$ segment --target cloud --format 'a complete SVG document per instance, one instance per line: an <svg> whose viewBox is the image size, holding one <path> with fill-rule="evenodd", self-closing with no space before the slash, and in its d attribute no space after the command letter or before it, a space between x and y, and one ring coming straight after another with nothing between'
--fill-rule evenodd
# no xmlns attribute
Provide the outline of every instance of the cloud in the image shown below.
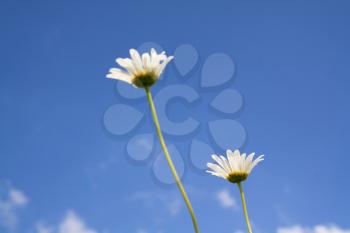
<svg viewBox="0 0 350 233"><path fill-rule="evenodd" d="M3 192L0 196L0 226L1 226L5 228L9 231L15 231L13 230L17 227L18 221L18 212L20 208L25 207L28 203L29 202L27 197L26 196L22 191L15 189L11 187L5 187L5 192Z"/></svg>
<svg viewBox="0 0 350 233"><path fill-rule="evenodd" d="M148 233L151 232L143 228L139 228L136 232L137 233ZM160 233L164 233L164 231L162 230L158 230L156 231L151 231L153 232Z"/></svg>
<svg viewBox="0 0 350 233"><path fill-rule="evenodd" d="M53 233L54 231L55 230L51 227L45 226L44 224L40 223L38 223L36 227L36 232L39 233Z"/></svg>
<svg viewBox="0 0 350 233"><path fill-rule="evenodd" d="M39 233L98 233L97 231L87 226L86 224L74 211L70 210L66 214L62 221L58 225L57 227L49 226L47 226L42 223L38 223L36 226L36 232Z"/></svg>
<svg viewBox="0 0 350 233"><path fill-rule="evenodd" d="M301 233L308 232L310 231L306 229L301 227L302 226L294 226L290 227L280 228L277 229L277 233Z"/></svg>
<svg viewBox="0 0 350 233"><path fill-rule="evenodd" d="M16 206L24 206L28 203L28 199L24 193L22 191L14 189L10 189L9 194L11 202Z"/></svg>
<svg viewBox="0 0 350 233"><path fill-rule="evenodd" d="M317 225L312 228L300 226L301 225L294 225L296 226L286 227L281 227L277 229L277 233L350 233L350 229L343 229L335 225Z"/></svg>
<svg viewBox="0 0 350 233"><path fill-rule="evenodd" d="M148 233L148 231L144 229L141 228L137 230L137 233Z"/></svg>
<svg viewBox="0 0 350 233"><path fill-rule="evenodd" d="M182 208L182 200L179 199L181 198L174 198L174 199L170 201L167 205L168 210L172 216L175 216L179 214Z"/></svg>
<svg viewBox="0 0 350 233"><path fill-rule="evenodd" d="M244 232L240 230L237 230L233 233L244 233Z"/></svg>
<svg viewBox="0 0 350 233"><path fill-rule="evenodd" d="M150 208L153 208L161 203L161 205L165 206L169 214L174 217L178 215L181 211L183 207L183 203L178 194L174 195L170 194L166 194L162 192L152 191L140 191L142 192L137 192L133 194L128 197L129 200L138 201L142 201L144 205Z"/></svg>
<svg viewBox="0 0 350 233"><path fill-rule="evenodd" d="M87 227L84 221L72 211L68 211L64 219L60 225L59 228L58 232L61 233L96 233L98 232L94 230Z"/></svg>
<svg viewBox="0 0 350 233"><path fill-rule="evenodd" d="M222 207L225 208L235 208L237 206L236 201L231 195L229 191L226 189L222 190L221 190L216 193L216 198L219 202Z"/></svg>

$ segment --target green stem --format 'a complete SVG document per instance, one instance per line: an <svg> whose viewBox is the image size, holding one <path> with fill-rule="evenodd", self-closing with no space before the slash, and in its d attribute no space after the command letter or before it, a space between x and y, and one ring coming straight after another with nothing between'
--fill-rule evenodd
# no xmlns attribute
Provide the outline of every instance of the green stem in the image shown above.
<svg viewBox="0 0 350 233"><path fill-rule="evenodd" d="M239 188L240 194L241 196L243 209L246 222L248 228L248 232L251 233L252 233L251 225L249 219L247 210L245 197L242 185L239 181L239 183L237 183Z"/></svg>
<svg viewBox="0 0 350 233"><path fill-rule="evenodd" d="M185 202L191 217L193 224L194 229L196 233L200 233L199 232L197 221L191 204L185 190L178 175L175 167L169 153L162 134L155 107L153 101L151 92L149 87L145 87L145 89L150 106L152 114L158 137L165 155L167 161L173 176L175 179L176 183Z"/></svg>

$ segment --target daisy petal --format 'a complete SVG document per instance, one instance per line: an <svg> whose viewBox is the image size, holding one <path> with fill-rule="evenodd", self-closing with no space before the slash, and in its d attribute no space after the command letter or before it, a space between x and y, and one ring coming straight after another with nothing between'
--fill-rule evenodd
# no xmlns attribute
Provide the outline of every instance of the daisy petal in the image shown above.
<svg viewBox="0 0 350 233"><path fill-rule="evenodd" d="M228 161L224 156L220 156L220 157L223 162L223 166L224 164L225 169L229 174L232 170Z"/></svg>
<svg viewBox="0 0 350 233"><path fill-rule="evenodd" d="M151 70L150 69L150 55L148 53L144 53L142 56L142 64L144 69L149 71L153 71Z"/></svg>
<svg viewBox="0 0 350 233"><path fill-rule="evenodd" d="M206 172L211 174L212 175L226 179L226 177L221 175L221 174L211 171L207 170Z"/></svg>
<svg viewBox="0 0 350 233"><path fill-rule="evenodd" d="M117 58L116 61L120 66L124 68L132 74L136 74L136 70L131 59L127 58L123 59L124 58Z"/></svg>
<svg viewBox="0 0 350 233"><path fill-rule="evenodd" d="M212 154L212 159L216 162L223 168L225 168L224 164L223 163L223 162L220 157L214 154L213 156Z"/></svg>
<svg viewBox="0 0 350 233"><path fill-rule="evenodd" d="M163 60L163 63L159 65L156 71L156 72L159 76L163 71L165 67L173 58L173 56L169 56L164 62Z"/></svg>
<svg viewBox="0 0 350 233"><path fill-rule="evenodd" d="M227 176L227 172L224 170L219 166L215 164L209 163L207 164L208 168L209 168L213 171L226 177Z"/></svg>
<svg viewBox="0 0 350 233"><path fill-rule="evenodd" d="M108 78L120 80L126 82L130 84L132 83L132 77L130 75L123 71L119 69L115 68L111 68L110 71L110 72L106 77Z"/></svg>
<svg viewBox="0 0 350 233"><path fill-rule="evenodd" d="M130 49L130 55L133 63L136 70L136 71L141 72L142 72L143 68L142 65L142 61L140 55L137 50L133 49Z"/></svg>

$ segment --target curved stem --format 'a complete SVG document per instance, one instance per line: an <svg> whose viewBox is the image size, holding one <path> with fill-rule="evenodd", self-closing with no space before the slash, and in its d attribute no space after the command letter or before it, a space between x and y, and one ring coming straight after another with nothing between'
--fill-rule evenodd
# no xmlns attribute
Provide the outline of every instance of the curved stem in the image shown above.
<svg viewBox="0 0 350 233"><path fill-rule="evenodd" d="M178 175L175 167L169 153L163 137L158 119L155 107L153 102L152 95L150 91L149 87L145 87L145 89L152 114L158 137L165 156L169 166L172 174L175 179L176 183L185 202L191 217L193 224L194 229L196 233L200 233L199 232L197 221L192 206L181 181Z"/></svg>
<svg viewBox="0 0 350 233"><path fill-rule="evenodd" d="M245 197L242 185L239 181L239 183L237 183L239 188L240 194L241 196L243 209L246 222L248 228L248 232L251 233L252 233L251 225L249 219L247 210Z"/></svg>

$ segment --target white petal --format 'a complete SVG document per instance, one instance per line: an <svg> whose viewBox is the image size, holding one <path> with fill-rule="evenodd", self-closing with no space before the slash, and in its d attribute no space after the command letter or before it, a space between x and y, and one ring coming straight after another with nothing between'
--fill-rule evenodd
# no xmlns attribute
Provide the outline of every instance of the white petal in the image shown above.
<svg viewBox="0 0 350 233"><path fill-rule="evenodd" d="M225 169L224 163L223 162L220 157L214 154L212 155L212 159L216 162L224 169Z"/></svg>
<svg viewBox="0 0 350 233"><path fill-rule="evenodd" d="M105 77L119 80L126 82L130 84L132 83L132 77L128 74L125 72L121 70L116 68L112 68L111 70L110 68L110 73L106 75L108 76Z"/></svg>
<svg viewBox="0 0 350 233"><path fill-rule="evenodd" d="M142 62L140 55L137 50L133 49L130 49L130 54L132 61L134 65L134 66L138 72L142 72L143 71Z"/></svg>
<svg viewBox="0 0 350 233"><path fill-rule="evenodd" d="M159 68L161 62L166 60L167 59L167 55L166 57L164 50L162 53L158 54L157 53L155 50L156 49L151 49L151 62L150 66L151 66L153 70L158 72Z"/></svg>
<svg viewBox="0 0 350 233"><path fill-rule="evenodd" d="M226 177L227 176L227 172L224 170L219 166L215 164L209 163L207 164L208 168L209 168L215 172L219 174L221 174L221 175Z"/></svg>
<svg viewBox="0 0 350 233"><path fill-rule="evenodd" d="M220 157L223 162L223 166L224 164L225 169L227 172L228 173L232 172L232 170L228 161L224 156L220 156Z"/></svg>
<svg viewBox="0 0 350 233"><path fill-rule="evenodd" d="M159 58L157 53L155 49L153 47L151 50L151 64L152 68L156 68L159 64Z"/></svg>
<svg viewBox="0 0 350 233"><path fill-rule="evenodd" d="M260 155L259 157L254 160L254 162L258 160L260 161L264 160L264 155Z"/></svg>
<svg viewBox="0 0 350 233"><path fill-rule="evenodd" d="M240 156L240 152L237 148L233 153L234 156Z"/></svg>
<svg viewBox="0 0 350 233"><path fill-rule="evenodd" d="M251 167L250 165L248 173L250 173L253 168L259 163L264 160L264 155L262 155L260 156L252 162Z"/></svg>
<svg viewBox="0 0 350 233"><path fill-rule="evenodd" d="M227 150L226 152L229 164L230 164L231 171L235 171L238 170L237 162L236 161L236 157L234 156L232 151L231 150Z"/></svg>
<svg viewBox="0 0 350 233"><path fill-rule="evenodd" d="M249 154L246 160L248 164L249 163L250 164L253 160L253 158L255 154L256 153L253 153Z"/></svg>
<svg viewBox="0 0 350 233"><path fill-rule="evenodd" d="M150 66L150 55L148 53L144 53L142 56L142 63L144 70L152 71L151 67Z"/></svg>
<svg viewBox="0 0 350 233"><path fill-rule="evenodd" d="M252 164L253 158L255 154L256 153L251 153L251 155L250 153L246 159L245 165L245 169L247 172L250 168Z"/></svg>
<svg viewBox="0 0 350 233"><path fill-rule="evenodd" d="M164 62L163 60L163 63L159 65L156 71L156 74L158 74L158 76L161 75L161 74L165 68L168 63L173 59L173 56L169 56Z"/></svg>
<svg viewBox="0 0 350 233"><path fill-rule="evenodd" d="M240 169L241 171L245 171L245 167L246 153L244 153L241 155L240 162Z"/></svg>
<svg viewBox="0 0 350 233"><path fill-rule="evenodd" d="M128 70L128 72L132 74L136 74L136 70L133 63L131 59L127 58L123 59L124 58L117 58L116 61L119 65L127 70Z"/></svg>
<svg viewBox="0 0 350 233"><path fill-rule="evenodd" d="M165 55L165 51L161 52L163 53L158 54L158 58L160 62L166 60L167 58L166 53Z"/></svg>
<svg viewBox="0 0 350 233"><path fill-rule="evenodd" d="M207 170L206 172L218 177L220 177L226 179L226 177L218 173L211 171Z"/></svg>
<svg viewBox="0 0 350 233"><path fill-rule="evenodd" d="M156 52L155 48L151 48L151 52L150 52L152 60L155 56L157 56L157 52Z"/></svg>
<svg viewBox="0 0 350 233"><path fill-rule="evenodd" d="M232 167L233 172L234 171L239 171L240 169L240 158L241 158L238 150L235 150L232 155L231 157L230 155Z"/></svg>

